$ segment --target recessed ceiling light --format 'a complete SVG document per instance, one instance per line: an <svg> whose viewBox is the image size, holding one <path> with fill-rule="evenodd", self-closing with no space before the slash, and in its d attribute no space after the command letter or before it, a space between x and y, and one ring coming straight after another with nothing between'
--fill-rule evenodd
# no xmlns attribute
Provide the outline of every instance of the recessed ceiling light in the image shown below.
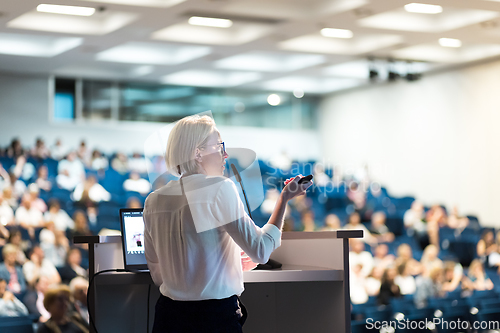
<svg viewBox="0 0 500 333"><path fill-rule="evenodd" d="M325 37L336 38L342 38L346 39L354 37L353 36L353 32L349 30L344 29L324 28L321 30L321 34Z"/></svg>
<svg viewBox="0 0 500 333"><path fill-rule="evenodd" d="M227 19L216 18L202 17L194 16L189 19L188 23L192 25L203 26L216 27L223 28L227 28L231 27L233 23L232 21Z"/></svg>
<svg viewBox="0 0 500 333"><path fill-rule="evenodd" d="M300 99L300 98L304 97L304 91L302 89L298 88L296 88L295 90L294 88L293 94L295 97Z"/></svg>
<svg viewBox="0 0 500 333"><path fill-rule="evenodd" d="M41 4L37 6L37 12L42 12L60 14L70 15L83 16L92 16L95 12L95 8L88 7L72 6L59 5L45 4Z"/></svg>
<svg viewBox="0 0 500 333"><path fill-rule="evenodd" d="M444 47L453 47L457 48L462 46L462 42L458 39L446 38L440 38L439 40L439 44Z"/></svg>
<svg viewBox="0 0 500 333"><path fill-rule="evenodd" d="M438 5L434 5L418 3L411 3L404 6L404 7L407 12L417 13L428 14L437 14L442 12L443 8L442 7Z"/></svg>
<svg viewBox="0 0 500 333"><path fill-rule="evenodd" d="M276 94L270 94L267 99L268 104L270 104L272 106L276 106L280 104L281 100L280 96Z"/></svg>

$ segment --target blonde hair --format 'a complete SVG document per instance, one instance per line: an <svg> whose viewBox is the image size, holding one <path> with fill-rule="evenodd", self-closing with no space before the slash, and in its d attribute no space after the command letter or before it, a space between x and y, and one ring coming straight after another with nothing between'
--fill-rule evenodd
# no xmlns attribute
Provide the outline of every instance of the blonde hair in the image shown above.
<svg viewBox="0 0 500 333"><path fill-rule="evenodd" d="M188 173L196 173L198 170L198 164L195 158L196 149L203 146L206 142L210 134L217 130L213 119L208 116L203 116L195 115L186 117L178 121L170 133L167 144L165 158L167 169L173 174L177 176Z"/></svg>
<svg viewBox="0 0 500 333"><path fill-rule="evenodd" d="M18 251L18 247L12 244L7 244L3 247L2 251L2 255L5 260L6 255L10 253L17 253Z"/></svg>
<svg viewBox="0 0 500 333"><path fill-rule="evenodd" d="M47 291L44 296L43 304L45 308L49 311L50 306L54 303L57 298L59 294L64 294L69 300L71 295L69 286L64 285L60 285L47 290Z"/></svg>

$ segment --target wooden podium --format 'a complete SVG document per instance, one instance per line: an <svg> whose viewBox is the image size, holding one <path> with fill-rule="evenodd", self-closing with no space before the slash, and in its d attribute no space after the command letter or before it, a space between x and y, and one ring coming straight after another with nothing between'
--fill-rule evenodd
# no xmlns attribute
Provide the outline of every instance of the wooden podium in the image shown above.
<svg viewBox="0 0 500 333"><path fill-rule="evenodd" d="M362 230L340 230L324 232L283 232L281 246L272 253L271 258L282 263L282 268L269 271L254 271L244 272L245 291L240 297L250 314L244 326L244 333L303 333L350 332L349 259L348 238L362 238ZM90 291L90 302L89 307L99 332L144 332L151 333L154 317L154 307L159 295L159 290L153 283L149 273L111 272L97 275ZM74 238L75 243L89 243L89 275L91 279L97 272L109 269L124 269L121 236L83 236ZM149 321L149 332L146 331ZM90 332L95 332L91 327Z"/></svg>

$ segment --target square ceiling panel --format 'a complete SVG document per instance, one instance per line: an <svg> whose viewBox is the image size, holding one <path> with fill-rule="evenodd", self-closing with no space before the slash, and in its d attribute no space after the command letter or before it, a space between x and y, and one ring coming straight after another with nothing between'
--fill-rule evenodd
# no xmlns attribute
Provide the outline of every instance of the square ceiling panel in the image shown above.
<svg viewBox="0 0 500 333"><path fill-rule="evenodd" d="M233 1L221 8L221 12L233 15L249 15L259 17L275 18L280 19L308 17L315 15L330 15L354 9L367 4L369 0L310 0L306 1L302 0L257 0L253 1Z"/></svg>
<svg viewBox="0 0 500 333"><path fill-rule="evenodd" d="M7 23L8 28L13 28L53 32L90 35L103 35L119 29L134 21L138 16L137 14L121 12L114 12L110 11L100 12L88 17L74 16L31 11L16 18Z"/></svg>
<svg viewBox="0 0 500 333"><path fill-rule="evenodd" d="M409 59L428 61L443 63L448 63L452 64L473 61L495 56L500 55L500 44L478 44L474 45L466 44L458 48L447 48L440 46L437 42L432 44L425 44L413 46L395 51L391 52L394 57Z"/></svg>
<svg viewBox="0 0 500 333"><path fill-rule="evenodd" d="M355 34L353 38L349 39L329 38L321 36L319 32L316 34L307 35L280 42L279 46L281 49L306 52L352 55L361 54L396 45L403 42L403 37L397 35L381 34L363 34L361 35Z"/></svg>
<svg viewBox="0 0 500 333"><path fill-rule="evenodd" d="M206 70L200 70L194 69L192 70L187 70L175 73L165 76L161 79L162 83L191 86L222 87L230 87L239 85L257 80L261 78L261 74L254 72L226 72Z"/></svg>
<svg viewBox="0 0 500 333"><path fill-rule="evenodd" d="M37 35L11 34L9 33L0 33L0 53L4 54L24 56L45 57L52 57L79 46L82 42L84 38L64 37L43 36Z"/></svg>
<svg viewBox="0 0 500 333"><path fill-rule="evenodd" d="M346 78L323 78L300 76L289 76L265 82L260 86L267 90L286 91L291 92L298 89L304 91L305 93L322 94L351 88L365 84L367 80L352 79Z"/></svg>
<svg viewBox="0 0 500 333"><path fill-rule="evenodd" d="M83 1L94 2L114 4L127 5L134 6L157 7L165 8L174 6L187 0L81 0Z"/></svg>
<svg viewBox="0 0 500 333"><path fill-rule="evenodd" d="M268 24L249 22L244 22L234 21L230 28L224 28L200 26L196 26L188 24L186 19L186 23L177 24L160 30L152 34L152 39L190 43L220 45L238 45L250 42L263 36L272 31L272 26Z"/></svg>
<svg viewBox="0 0 500 333"><path fill-rule="evenodd" d="M237 70L245 70L269 72L287 72L309 67L323 63L326 61L325 56L321 55L293 54L289 54L266 52L260 52L256 51L237 55L220 60L215 62L215 67L219 68Z"/></svg>
<svg viewBox="0 0 500 333"><path fill-rule="evenodd" d="M146 64L169 65L174 65L182 63L205 56L211 52L211 48L204 46L194 46L172 45L161 43L129 42L101 52L96 55L96 59L101 61L129 63Z"/></svg>
<svg viewBox="0 0 500 333"><path fill-rule="evenodd" d="M358 24L364 27L380 29L434 33L447 31L457 29L493 19L500 15L498 12L484 10L466 9L444 7L442 13L436 14L427 14L411 13L404 10L403 5L406 3L402 3L401 8L390 12L385 12L358 20Z"/></svg>

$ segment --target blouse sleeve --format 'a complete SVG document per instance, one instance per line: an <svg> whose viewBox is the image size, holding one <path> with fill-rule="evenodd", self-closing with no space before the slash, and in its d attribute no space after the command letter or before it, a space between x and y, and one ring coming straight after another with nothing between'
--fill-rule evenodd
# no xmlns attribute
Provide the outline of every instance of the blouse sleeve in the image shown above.
<svg viewBox="0 0 500 333"><path fill-rule="evenodd" d="M239 196L235 185L230 179L224 181L219 190L215 202L214 215L221 224L224 229L232 238L236 243L254 262L261 263L267 263L272 252L281 245L281 232L275 225L267 224L261 228L255 225L255 224L245 211L243 204Z"/></svg>

